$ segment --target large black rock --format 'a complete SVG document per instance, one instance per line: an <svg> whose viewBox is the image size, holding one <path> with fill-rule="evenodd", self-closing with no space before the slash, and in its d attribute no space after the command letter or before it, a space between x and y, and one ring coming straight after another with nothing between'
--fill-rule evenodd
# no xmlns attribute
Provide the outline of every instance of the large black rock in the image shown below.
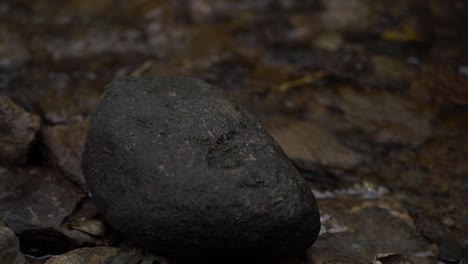
<svg viewBox="0 0 468 264"><path fill-rule="evenodd" d="M111 84L102 98L93 116L83 159L83 170L90 190L94 199L111 225L126 236L152 251L175 257L188 258L210 258L234 256L245 256L302 251L314 243L320 228L319 214L314 197L306 183L279 146L254 118L238 105L224 96L221 90L195 79L178 77L139 77L122 79Z"/></svg>

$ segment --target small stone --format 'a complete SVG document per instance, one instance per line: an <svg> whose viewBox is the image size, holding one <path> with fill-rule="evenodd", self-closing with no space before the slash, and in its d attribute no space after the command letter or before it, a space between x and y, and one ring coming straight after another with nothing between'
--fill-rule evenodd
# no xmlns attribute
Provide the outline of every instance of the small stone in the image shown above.
<svg viewBox="0 0 468 264"><path fill-rule="evenodd" d="M84 150L84 146L89 125L89 119L84 119L84 120L68 125L57 125L43 129L43 140L45 145L48 150L48 156L51 163L62 170L71 181L78 184L84 188L85 186L85 180L82 172L81 165L82 154Z"/></svg>
<svg viewBox="0 0 468 264"><path fill-rule="evenodd" d="M313 244L320 229L319 216L314 197L307 184L279 146L251 115L223 95L222 91L203 82L194 79L178 77L140 77L122 79L111 84L107 90L93 115L83 158L83 171L93 198L108 222L121 233L153 252L167 255L171 257L200 259L256 256L266 254L284 254L303 251Z"/></svg>
<svg viewBox="0 0 468 264"><path fill-rule="evenodd" d="M8 97L0 96L0 164L10 164L20 162L25 160L40 128L40 121L39 117L27 112L16 104Z"/></svg>
<svg viewBox="0 0 468 264"><path fill-rule="evenodd" d="M9 228L0 224L0 263L5 264L24 264L25 260L24 257L19 250L19 241L12 230Z"/></svg>
<svg viewBox="0 0 468 264"><path fill-rule="evenodd" d="M105 232L105 227L101 220L94 219L89 219L82 217L68 223L68 226L72 228L89 234L95 236L104 236Z"/></svg>
<svg viewBox="0 0 468 264"><path fill-rule="evenodd" d="M48 260L45 264L65 264L63 263L72 264L106 264L115 256L119 253L120 249L116 248L108 247L89 247L87 248L80 248L62 255L53 257Z"/></svg>
<svg viewBox="0 0 468 264"><path fill-rule="evenodd" d="M318 48L321 48L330 51L336 51L342 46L343 42L341 35L337 34L329 33L325 33L320 35L319 35L314 42L314 46Z"/></svg>
<svg viewBox="0 0 468 264"><path fill-rule="evenodd" d="M448 217L444 217L442 220L442 223L449 227L455 225L456 223L452 218Z"/></svg>
<svg viewBox="0 0 468 264"><path fill-rule="evenodd" d="M323 3L324 7L324 11L320 13L320 17L323 27L332 31L340 31L357 32L366 31L372 23L372 12L370 8L369 1L365 0L349 0L345 1L337 0L328 0Z"/></svg>

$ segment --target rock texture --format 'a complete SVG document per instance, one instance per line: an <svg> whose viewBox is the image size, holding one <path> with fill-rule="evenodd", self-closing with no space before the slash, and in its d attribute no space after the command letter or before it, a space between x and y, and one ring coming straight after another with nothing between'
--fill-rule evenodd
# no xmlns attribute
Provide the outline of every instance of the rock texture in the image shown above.
<svg viewBox="0 0 468 264"><path fill-rule="evenodd" d="M93 116L83 158L83 170L90 190L98 206L110 224L125 235L154 252L185 258L209 258L242 256L303 251L314 242L320 228L319 215L313 194L298 172L278 145L250 114L223 95L222 91L203 82L194 79L178 77L141 77L122 79L111 84L98 106Z"/></svg>
<svg viewBox="0 0 468 264"><path fill-rule="evenodd" d="M118 254L120 250L118 248L106 247L94 247L92 248L83 248L77 249L63 255L53 257L46 262L46 264L65 264L63 263L72 264L105 264L109 262L112 258Z"/></svg>
<svg viewBox="0 0 468 264"><path fill-rule="evenodd" d="M309 262L315 264L338 263L372 263L376 253L396 252L400 254L411 256L418 256L431 255L434 248L432 244L419 234L410 215L399 203L389 197L383 196L372 199L357 198L350 195L342 195L337 197L319 200L319 205L321 209L322 228L320 237L315 245L307 251ZM381 259L381 264L396 263L408 263L402 255ZM401 262L389 262L396 259Z"/></svg>
<svg viewBox="0 0 468 264"><path fill-rule="evenodd" d="M40 121L39 117L27 112L16 104L8 97L0 96L0 164L6 164L17 163L25 159L36 136L36 135L40 128Z"/></svg>
<svg viewBox="0 0 468 264"><path fill-rule="evenodd" d="M0 168L0 212L3 216L6 224L18 233L33 229L44 229L58 227L68 215L72 213L78 202L85 196L76 187L62 179L61 175L50 170L39 168L20 169L20 168Z"/></svg>
<svg viewBox="0 0 468 264"><path fill-rule="evenodd" d="M43 128L43 140L46 147L49 160L52 164L61 169L70 180L84 188L85 182L81 167L82 154L84 150L84 146L89 125L89 119L85 119L65 126L64 124Z"/></svg>
<svg viewBox="0 0 468 264"><path fill-rule="evenodd" d="M359 165L360 160L360 156L345 146L335 137L328 131L317 126L312 123L302 122L297 122L296 124L284 128L272 130L271 133L272 135L282 147L287 155L292 159L299 168L314 171L315 165L319 165L346 170L351 169Z"/></svg>
<svg viewBox="0 0 468 264"><path fill-rule="evenodd" d="M19 242L13 231L9 228L0 224L0 263L5 264L23 264L25 261L24 257L19 250Z"/></svg>
<svg viewBox="0 0 468 264"><path fill-rule="evenodd" d="M85 196L77 187L63 179L62 174L43 168L6 168L0 167L0 217L19 237L23 248L32 250L22 252L31 255L40 256L51 254L59 254L73 249L82 244L79 237L74 236L73 232L62 226L62 224L73 212L79 203Z"/></svg>

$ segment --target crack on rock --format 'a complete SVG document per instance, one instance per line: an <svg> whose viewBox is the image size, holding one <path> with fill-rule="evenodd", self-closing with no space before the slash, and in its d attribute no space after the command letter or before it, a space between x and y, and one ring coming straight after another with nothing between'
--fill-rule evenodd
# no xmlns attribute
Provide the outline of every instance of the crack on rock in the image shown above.
<svg viewBox="0 0 468 264"><path fill-rule="evenodd" d="M241 148L233 143L239 132L234 130L220 136L215 143L209 150L206 158L209 166L220 169L235 169L240 167L245 164L244 160L241 155Z"/></svg>

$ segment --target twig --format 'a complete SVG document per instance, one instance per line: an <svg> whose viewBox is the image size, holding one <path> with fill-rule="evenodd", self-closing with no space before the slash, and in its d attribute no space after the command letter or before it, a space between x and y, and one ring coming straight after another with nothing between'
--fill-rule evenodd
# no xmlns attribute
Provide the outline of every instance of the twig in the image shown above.
<svg viewBox="0 0 468 264"><path fill-rule="evenodd" d="M129 75L136 77L139 76L145 72L150 69L153 63L153 61L151 60L147 60L138 68Z"/></svg>
<svg viewBox="0 0 468 264"><path fill-rule="evenodd" d="M281 92L285 92L290 89L296 87L304 85L319 80L328 76L329 76L329 73L324 71L317 71L319 72L311 73L307 74L300 78L288 81L286 81L282 83L277 86L277 90Z"/></svg>

